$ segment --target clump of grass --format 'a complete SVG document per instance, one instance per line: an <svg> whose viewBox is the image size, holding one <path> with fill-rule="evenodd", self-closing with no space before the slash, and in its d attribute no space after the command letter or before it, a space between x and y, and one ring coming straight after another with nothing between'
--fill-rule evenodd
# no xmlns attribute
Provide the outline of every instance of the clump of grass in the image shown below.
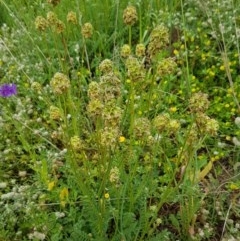
<svg viewBox="0 0 240 241"><path fill-rule="evenodd" d="M159 1L150 1L133 5L123 1L97 3L90 7L84 1L78 4L77 12L71 11L77 2L70 6L64 1L47 1L42 4L43 11L39 8L38 3L22 5L30 12L25 19L21 12L17 14L18 1L11 2L1 1L3 5L13 18L12 29L4 24L1 29L0 51L2 58L0 64L1 81L0 148L1 155L0 190L1 197L0 238L7 240L148 240L183 240L238 239L239 234L239 180L239 133L238 100L239 94L237 72L233 67L238 64L237 58L227 46L236 44L219 35L217 41L211 34L212 29L202 22L197 22L197 17L205 19L204 11L199 15L194 0L178 5L175 1L172 5ZM103 19L102 24L95 19L104 13L112 22ZM220 51L226 54L219 53L220 38L225 46ZM233 57L236 64L229 64L229 56ZM175 29L178 33L177 39L172 35ZM229 15L222 14L221 22ZM146 14L145 9L150 9L150 14ZM95 16L92 12L99 9ZM196 31L204 34L195 35ZM153 9L161 9L159 13Z"/></svg>

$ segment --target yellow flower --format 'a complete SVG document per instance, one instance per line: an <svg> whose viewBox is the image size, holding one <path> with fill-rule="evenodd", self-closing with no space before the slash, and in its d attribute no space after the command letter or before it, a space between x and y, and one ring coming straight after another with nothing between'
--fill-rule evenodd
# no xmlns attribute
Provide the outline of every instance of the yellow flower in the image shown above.
<svg viewBox="0 0 240 241"><path fill-rule="evenodd" d="M231 140L231 137L230 136L226 136L225 139L229 141Z"/></svg>
<svg viewBox="0 0 240 241"><path fill-rule="evenodd" d="M238 190L239 188L239 186L237 184L233 183L230 184L230 189L233 190Z"/></svg>
<svg viewBox="0 0 240 241"><path fill-rule="evenodd" d="M173 113L177 111L177 107L171 107L170 109L170 113L171 112Z"/></svg>
<svg viewBox="0 0 240 241"><path fill-rule="evenodd" d="M105 193L104 195L105 199L109 199L110 197L109 193Z"/></svg>
<svg viewBox="0 0 240 241"><path fill-rule="evenodd" d="M60 192L59 196L60 202L62 207L65 207L66 203L66 201L68 198L68 193L69 195L68 188L64 187Z"/></svg>
<svg viewBox="0 0 240 241"><path fill-rule="evenodd" d="M48 183L48 191L50 191L54 188L55 184L55 183L56 182L52 181Z"/></svg>
<svg viewBox="0 0 240 241"><path fill-rule="evenodd" d="M179 55L179 51L175 49L174 49L173 53L175 54L173 55L177 55L175 56Z"/></svg>
<svg viewBox="0 0 240 241"><path fill-rule="evenodd" d="M222 64L220 67L220 71L221 69L222 71L226 69L225 68Z"/></svg>
<svg viewBox="0 0 240 241"><path fill-rule="evenodd" d="M119 139L120 144L121 143L125 142L126 138L124 136L120 136Z"/></svg>

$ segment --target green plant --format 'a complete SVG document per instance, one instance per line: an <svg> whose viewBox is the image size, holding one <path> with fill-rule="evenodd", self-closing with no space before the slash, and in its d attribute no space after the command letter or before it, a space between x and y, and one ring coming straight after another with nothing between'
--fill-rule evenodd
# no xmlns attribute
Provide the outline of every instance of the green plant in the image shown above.
<svg viewBox="0 0 240 241"><path fill-rule="evenodd" d="M239 101L238 72L239 58L238 43L227 37L230 33L238 37L237 0L228 6L226 1L221 0L223 6L212 0L201 5L201 13L198 8L201 1L160 1L156 0L135 2L119 1L96 1L90 5L87 1L36 1L32 3L24 1L0 1L11 20L10 26L2 25L0 32L0 84L0 127L0 210L2 214L0 221L0 238L6 240L133 240L137 241L170 240L202 240L239 239L239 213L238 209L239 187L238 179L239 171ZM10 94L3 93L3 86L14 82L18 89ZM232 13L235 25L225 32L220 30L226 28ZM209 11L219 11L218 18ZM218 31L218 24L226 25Z"/></svg>

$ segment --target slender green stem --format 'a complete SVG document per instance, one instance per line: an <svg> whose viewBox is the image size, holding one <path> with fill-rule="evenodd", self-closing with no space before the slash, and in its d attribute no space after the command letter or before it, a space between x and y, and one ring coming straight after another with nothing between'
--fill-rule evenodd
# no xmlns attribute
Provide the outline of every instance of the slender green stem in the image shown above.
<svg viewBox="0 0 240 241"><path fill-rule="evenodd" d="M91 71L89 59L88 54L86 43L86 41L84 37L83 42L85 55L88 69L89 70L89 74L91 75Z"/></svg>
<svg viewBox="0 0 240 241"><path fill-rule="evenodd" d="M129 45L131 48L132 40L132 28L133 27L129 26Z"/></svg>
<svg viewBox="0 0 240 241"><path fill-rule="evenodd" d="M186 32L185 28L186 24L184 11L183 6L183 0L181 0L181 8L182 20L184 27L184 31L183 29L184 35L184 46L186 54L185 54L186 70L186 76L187 90L187 94L188 98L190 97L191 93L191 86L190 79L189 68L188 53L188 49L186 39Z"/></svg>

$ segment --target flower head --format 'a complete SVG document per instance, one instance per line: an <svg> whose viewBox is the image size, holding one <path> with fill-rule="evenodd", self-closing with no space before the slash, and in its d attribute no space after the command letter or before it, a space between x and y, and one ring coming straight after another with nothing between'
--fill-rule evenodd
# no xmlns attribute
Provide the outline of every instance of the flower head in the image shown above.
<svg viewBox="0 0 240 241"><path fill-rule="evenodd" d="M102 61L99 66L99 70L104 74L106 74L112 72L113 68L113 62L111 61L112 60L106 59Z"/></svg>
<svg viewBox="0 0 240 241"><path fill-rule="evenodd" d="M193 94L189 101L189 107L191 111L191 112L196 113L201 112L205 112L208 108L210 103L208 99L208 95L204 93L200 92Z"/></svg>
<svg viewBox="0 0 240 241"><path fill-rule="evenodd" d="M16 95L17 93L17 88L15 84L4 84L0 86L0 96L3 97L9 97L13 95Z"/></svg>
<svg viewBox="0 0 240 241"><path fill-rule="evenodd" d="M128 44L124 44L121 49L121 54L120 52L121 57L126 58L130 56L131 52L131 48Z"/></svg>
<svg viewBox="0 0 240 241"><path fill-rule="evenodd" d="M88 22L86 23L82 26L82 28L81 32L84 38L91 38L91 37L93 34L93 27L91 23Z"/></svg>
<svg viewBox="0 0 240 241"><path fill-rule="evenodd" d="M177 70L177 65L173 58L169 57L170 58L166 58L158 62L157 69L157 74L160 78L161 77L172 74Z"/></svg>
<svg viewBox="0 0 240 241"><path fill-rule="evenodd" d="M60 2L60 0L48 0L48 3L52 4L54 6L58 5Z"/></svg>
<svg viewBox="0 0 240 241"><path fill-rule="evenodd" d="M72 148L74 151L78 151L82 149L83 149L83 143L81 139L77 136L73 136L72 138L71 136L70 143L70 144Z"/></svg>
<svg viewBox="0 0 240 241"><path fill-rule="evenodd" d="M37 30L41 31L45 31L48 26L48 22L45 18L41 16L37 16L35 20L35 26Z"/></svg>
<svg viewBox="0 0 240 241"><path fill-rule="evenodd" d="M133 6L129 6L124 10L123 15L123 20L126 25L130 25L130 26L134 25L137 21L138 20L137 11L135 7Z"/></svg>
<svg viewBox="0 0 240 241"><path fill-rule="evenodd" d="M56 24L58 20L57 15L53 12L51 11L47 13L47 21L49 25L54 26L56 25L54 24Z"/></svg>
<svg viewBox="0 0 240 241"><path fill-rule="evenodd" d="M77 16L75 12L71 11L69 13L68 11L67 18L67 22L75 24L77 24Z"/></svg>
<svg viewBox="0 0 240 241"><path fill-rule="evenodd" d="M150 41L148 47L148 52L150 56L151 59L159 53L162 49L166 48L166 47L169 43L169 32L168 28L167 28L163 25L159 25L153 29L150 35Z"/></svg>
<svg viewBox="0 0 240 241"><path fill-rule="evenodd" d="M145 55L145 53L146 49L144 44L137 44L136 47L135 52L137 57L144 57Z"/></svg>
<svg viewBox="0 0 240 241"><path fill-rule="evenodd" d="M55 74L53 78L52 78L50 82L50 86L52 87L54 93L58 94L62 94L66 92L70 87L70 81L67 76L63 74L58 72L58 73Z"/></svg>

